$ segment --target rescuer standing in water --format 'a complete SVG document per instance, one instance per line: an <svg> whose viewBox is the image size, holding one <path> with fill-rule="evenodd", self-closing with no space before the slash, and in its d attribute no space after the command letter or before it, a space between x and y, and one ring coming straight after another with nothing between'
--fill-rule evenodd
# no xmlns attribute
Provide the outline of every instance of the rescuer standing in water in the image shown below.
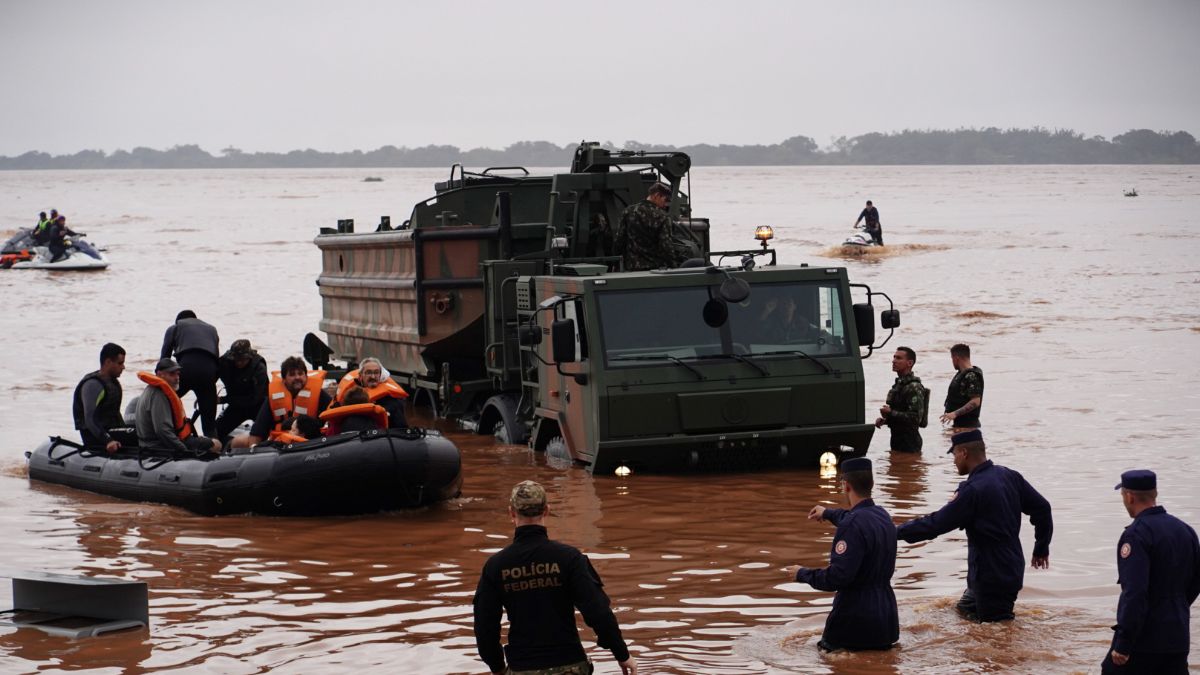
<svg viewBox="0 0 1200 675"><path fill-rule="evenodd" d="M897 544L895 527L888 512L875 504L871 496L873 485L872 463L868 458L851 458L842 463L840 487L850 509L814 506L807 516L811 520L828 520L837 526L831 549L829 566L823 569L811 569L794 565L783 568L799 582L806 583L821 591L837 591L818 647L828 651L842 648L853 650L889 649L899 638L898 610L895 596L890 584L895 568Z"/></svg>
<svg viewBox="0 0 1200 675"><path fill-rule="evenodd" d="M1123 532L1118 543L1117 560L1121 592L1117 610L1117 622L1111 648L1102 664L1102 673L1117 675L1126 673L1187 674L1190 645L1190 607L1200 593L1200 542L1192 528L1157 505L1157 481L1155 472L1147 470L1124 471L1118 486L1126 511L1134 520Z"/></svg>
<svg viewBox="0 0 1200 675"><path fill-rule="evenodd" d="M545 520L549 512L544 488L536 482L525 481L515 486L510 497L509 515L516 528L514 542L486 561L474 598L474 630L479 654L492 672L513 675L588 675L592 670L579 638L574 612L577 607L585 621L596 632L598 645L611 651L624 675L637 675L637 666L626 646L600 579L587 557L573 547L548 539ZM508 646L502 650L500 638L501 618L504 611L509 615Z"/></svg>
<svg viewBox="0 0 1200 675"><path fill-rule="evenodd" d="M1034 546L1031 561L1033 568L1049 568L1049 547L1053 530L1051 506L1018 472L995 464L986 457L986 447L979 429L955 434L948 454L952 454L958 474L968 476L958 487L948 503L935 513L905 523L897 529L897 538L910 543L929 540L958 529L965 529L968 543L968 561L967 588L956 608L970 620L981 622L1011 620L1017 594L1023 586L1024 556L1019 536L1022 514L1028 514L1034 529Z"/></svg>

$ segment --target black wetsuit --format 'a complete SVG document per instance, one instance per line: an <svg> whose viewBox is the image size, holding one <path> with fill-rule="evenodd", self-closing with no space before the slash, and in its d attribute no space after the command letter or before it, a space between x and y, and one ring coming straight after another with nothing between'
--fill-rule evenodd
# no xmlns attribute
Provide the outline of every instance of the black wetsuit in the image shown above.
<svg viewBox="0 0 1200 675"><path fill-rule="evenodd" d="M123 391L119 381L101 376L99 371L93 371L80 380L74 392L73 399L73 415L75 428L80 431L82 443L89 447L102 447L112 440L117 440L124 445L136 445L136 434L125 424L121 410Z"/></svg>

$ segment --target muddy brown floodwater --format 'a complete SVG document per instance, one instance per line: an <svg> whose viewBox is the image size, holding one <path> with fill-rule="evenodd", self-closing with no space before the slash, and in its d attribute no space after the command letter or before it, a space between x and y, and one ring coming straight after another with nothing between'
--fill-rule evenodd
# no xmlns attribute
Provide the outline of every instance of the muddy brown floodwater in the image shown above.
<svg viewBox="0 0 1200 675"><path fill-rule="evenodd" d="M1115 541L1128 521L1112 486L1126 468L1158 469L1162 504L1194 525L1200 523L1200 475L1194 419L1200 411L1200 237L1188 224L1200 207L1197 167L1045 167L698 168L691 181L697 213L712 218L715 248L746 248L754 225L773 224L782 262L849 266L852 279L888 293L903 312L903 324L885 351L865 361L869 418L890 386L889 348L906 344L919 352L916 370L940 402L951 375L948 346L968 341L988 379L982 419L993 459L1020 471L1053 503L1055 527L1050 570L1028 570L1015 621L999 625L967 625L952 610L965 582L965 538L960 532L920 545L901 544L894 584L900 603L901 645L891 652L821 655L814 649L832 596L790 582L780 569L788 564L822 565L834 528L803 519L812 504L836 502L834 480L815 471L614 477L550 465L527 450L445 427L464 454L463 496L423 510L348 518L197 517L173 507L139 504L27 481L23 454L48 434L70 432L70 392L106 340L128 349L127 398L140 390L131 371L153 364L166 325L185 307L217 326L224 342L249 337L273 365L294 352L319 319L317 229L341 218L402 220L445 170L370 170L386 181L365 184L353 170L0 172L0 230L23 225L53 206L110 253L112 268L93 274L0 271L0 336L6 376L0 413L0 571L26 569L139 579L150 584L151 629L75 641L0 626L0 672L482 673L471 633L471 598L482 562L512 538L504 501L512 484L530 478L546 484L552 501L551 535L584 549L603 577L630 647L646 673L1094 673L1110 639L1116 601ZM902 521L943 505L957 483L941 429L928 428L922 456L889 456L884 434L873 440L877 501ZM892 254L840 258L835 250L867 197L878 205ZM585 628L583 635L601 674L618 670ZM1028 554L1033 532L1026 522L1021 535ZM1141 197L1121 196L1132 185Z"/></svg>

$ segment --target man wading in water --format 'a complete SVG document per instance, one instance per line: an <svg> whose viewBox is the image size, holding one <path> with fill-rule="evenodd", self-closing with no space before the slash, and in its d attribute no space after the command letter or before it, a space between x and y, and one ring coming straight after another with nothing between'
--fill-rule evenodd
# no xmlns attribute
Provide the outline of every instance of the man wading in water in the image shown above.
<svg viewBox="0 0 1200 675"><path fill-rule="evenodd" d="M611 650L624 675L637 675L635 660L630 656L600 579L587 557L573 547L548 539L544 520L549 513L544 488L536 482L524 481L513 488L510 498L509 515L516 527L513 543L490 558L485 564L474 598L474 630L479 654L493 673L512 675L587 675L593 671L579 638L575 616L576 606L588 625L596 632L598 646ZM508 646L502 650L500 639L501 615L505 610L509 620Z"/></svg>

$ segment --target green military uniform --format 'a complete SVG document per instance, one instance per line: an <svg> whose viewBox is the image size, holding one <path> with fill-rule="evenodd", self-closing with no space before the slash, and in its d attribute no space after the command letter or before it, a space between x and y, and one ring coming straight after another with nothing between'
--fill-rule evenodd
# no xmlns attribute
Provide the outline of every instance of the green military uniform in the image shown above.
<svg viewBox="0 0 1200 675"><path fill-rule="evenodd" d="M593 672L592 665L586 660L579 663L542 669L528 670L509 670L508 675L589 675Z"/></svg>
<svg viewBox="0 0 1200 675"><path fill-rule="evenodd" d="M672 223L667 213L648 200L627 207L623 212L614 239L615 253L622 256L625 271L644 270L676 266L683 261L674 244Z"/></svg>
<svg viewBox="0 0 1200 675"><path fill-rule="evenodd" d="M973 398L983 396L984 384L983 372L977 367L973 366L956 373L949 386L945 404L945 412L950 413L959 409ZM969 413L956 417L952 424L956 428L977 428L981 426L979 418L982 405L981 399L979 407Z"/></svg>
<svg viewBox="0 0 1200 675"><path fill-rule="evenodd" d="M920 378L910 373L904 376L897 377L887 396L886 402L892 411L885 417L885 421L891 432L890 450L905 452L920 452L924 444L919 431L924 404L924 391Z"/></svg>

